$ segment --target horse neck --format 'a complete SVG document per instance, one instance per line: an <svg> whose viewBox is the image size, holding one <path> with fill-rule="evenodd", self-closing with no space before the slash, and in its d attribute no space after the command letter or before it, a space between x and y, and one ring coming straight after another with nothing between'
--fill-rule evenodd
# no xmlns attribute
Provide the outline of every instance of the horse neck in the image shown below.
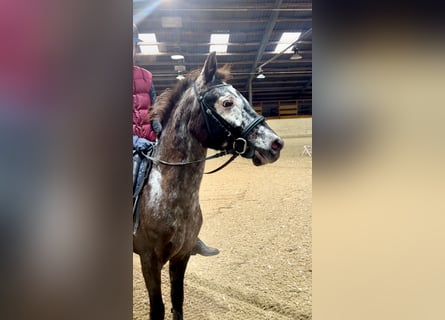
<svg viewBox="0 0 445 320"><path fill-rule="evenodd" d="M172 111L169 119L162 132L157 149L157 156L161 159L168 162L187 162L199 160L205 158L207 153L207 148L204 148L191 131L192 124L196 123L201 115L197 108L193 109L192 107L194 103L193 99L189 97L187 98L183 97L176 107ZM178 170L197 171L202 174L204 169L204 161L197 164L173 167Z"/></svg>

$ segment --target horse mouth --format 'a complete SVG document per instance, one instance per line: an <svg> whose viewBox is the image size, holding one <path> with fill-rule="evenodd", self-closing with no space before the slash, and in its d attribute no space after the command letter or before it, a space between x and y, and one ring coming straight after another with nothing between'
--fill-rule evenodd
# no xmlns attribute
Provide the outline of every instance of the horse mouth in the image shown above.
<svg viewBox="0 0 445 320"><path fill-rule="evenodd" d="M255 166L259 166L274 162L279 159L279 152L261 152L257 150L256 149L252 158L252 161Z"/></svg>

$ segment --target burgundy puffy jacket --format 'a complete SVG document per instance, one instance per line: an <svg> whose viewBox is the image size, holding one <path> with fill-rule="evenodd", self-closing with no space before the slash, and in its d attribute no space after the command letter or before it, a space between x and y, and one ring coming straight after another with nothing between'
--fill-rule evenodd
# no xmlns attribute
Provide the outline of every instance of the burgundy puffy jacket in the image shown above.
<svg viewBox="0 0 445 320"><path fill-rule="evenodd" d="M148 113L152 102L150 96L150 91L152 88L152 74L148 71L142 68L133 65L133 135L147 139L154 142L156 138L156 133L154 132L148 119Z"/></svg>

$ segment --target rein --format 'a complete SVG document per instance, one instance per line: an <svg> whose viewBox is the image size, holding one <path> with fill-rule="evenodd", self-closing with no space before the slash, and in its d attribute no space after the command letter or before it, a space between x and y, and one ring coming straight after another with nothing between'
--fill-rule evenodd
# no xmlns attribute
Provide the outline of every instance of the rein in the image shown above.
<svg viewBox="0 0 445 320"><path fill-rule="evenodd" d="M192 161L182 162L169 162L159 159L143 154L145 158L146 158L152 161L156 164L160 164L172 166L182 166L203 162L207 160L215 159L222 156L229 154L230 153L226 150L220 152L207 157L206 158ZM239 154L233 154L231 158L219 167L211 171L207 172L204 173L206 174L211 174L216 172L222 169L235 159L238 155Z"/></svg>
<svg viewBox="0 0 445 320"><path fill-rule="evenodd" d="M209 118L210 118L223 128L227 135L227 137L233 139L232 149L225 148L225 150L202 159L184 162L169 162L146 155L143 156L152 161L156 164L160 164L172 166L183 166L206 161L230 154L233 154L226 162L219 167L209 172L205 172L205 174L209 174L217 172L225 167L240 155L246 157L251 157L253 154L249 156L246 152L253 153L249 149L249 145L246 139L248 135L252 130L254 128L266 119L262 116L258 116L248 125L241 131L225 120L222 116L218 114L214 108L206 104L204 98L209 91L215 88L227 86L229 85L224 83L210 87L202 93L199 94L195 83L194 82L193 87L195 95L200 105L200 108L205 120L207 131L210 135L211 133Z"/></svg>

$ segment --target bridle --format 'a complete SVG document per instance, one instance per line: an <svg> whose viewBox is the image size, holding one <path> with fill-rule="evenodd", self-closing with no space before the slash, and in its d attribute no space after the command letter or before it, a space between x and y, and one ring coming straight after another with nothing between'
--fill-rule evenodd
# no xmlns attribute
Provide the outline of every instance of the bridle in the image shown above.
<svg viewBox="0 0 445 320"><path fill-rule="evenodd" d="M264 122L264 117L258 115L243 129L235 127L222 117L213 106L208 105L205 100L207 94L212 90L216 88L228 86L230 85L223 83L212 86L203 92L199 93L196 86L195 82L193 86L195 95L199 102L201 111L204 117L208 134L211 135L212 133L210 122L212 120L224 130L229 145L225 149L229 154L240 155L247 158L252 158L254 149L247 141L247 138L249 134L255 127Z"/></svg>
<svg viewBox="0 0 445 320"><path fill-rule="evenodd" d="M212 121L218 125L225 132L228 143L226 148L220 152L203 159L185 162L178 162L174 163L165 161L148 156L146 157L156 163L173 166L182 166L197 163L227 155L232 154L231 158L219 167L209 172L205 172L205 174L210 174L218 171L225 167L237 157L241 155L246 158L252 158L254 153L254 147L250 145L247 139L250 132L257 126L265 121L264 117L258 115L243 129L235 127L222 117L213 106L208 105L205 100L207 94L213 89L221 87L229 86L229 84L223 83L212 86L203 92L199 93L194 82L193 89L196 97L200 105L200 109L203 115L205 122L208 135L211 136L212 134L211 126L210 122Z"/></svg>

